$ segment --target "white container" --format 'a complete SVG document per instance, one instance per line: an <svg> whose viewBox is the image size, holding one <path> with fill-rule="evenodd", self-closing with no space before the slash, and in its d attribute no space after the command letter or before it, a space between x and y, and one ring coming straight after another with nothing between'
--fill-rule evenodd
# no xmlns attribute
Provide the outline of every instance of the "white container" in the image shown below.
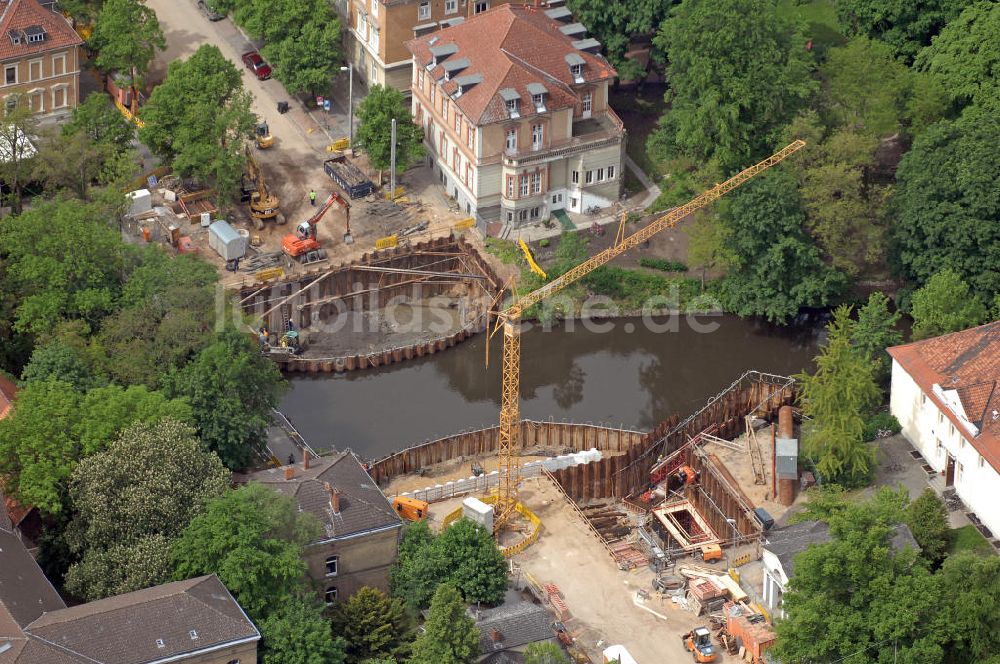
<svg viewBox="0 0 1000 664"><path fill-rule="evenodd" d="M493 507L484 503L475 497L467 497L463 502L463 516L483 526L488 532L493 533Z"/></svg>
<svg viewBox="0 0 1000 664"><path fill-rule="evenodd" d="M636 660L632 657L625 647L621 645L614 645L607 648L603 651L603 660L604 664L611 664L616 661L619 664L637 664Z"/></svg>
<svg viewBox="0 0 1000 664"><path fill-rule="evenodd" d="M163 195L165 200L170 202L174 202L177 200L177 196L174 191L167 189L163 189Z"/></svg>
<svg viewBox="0 0 1000 664"><path fill-rule="evenodd" d="M129 216L136 216L148 212L152 209L151 198L151 192L147 189L142 189L130 192L126 195L130 200Z"/></svg>
<svg viewBox="0 0 1000 664"><path fill-rule="evenodd" d="M209 246L219 254L226 261L242 258L245 254L248 242L247 236L241 235L224 220L217 220L209 226Z"/></svg>

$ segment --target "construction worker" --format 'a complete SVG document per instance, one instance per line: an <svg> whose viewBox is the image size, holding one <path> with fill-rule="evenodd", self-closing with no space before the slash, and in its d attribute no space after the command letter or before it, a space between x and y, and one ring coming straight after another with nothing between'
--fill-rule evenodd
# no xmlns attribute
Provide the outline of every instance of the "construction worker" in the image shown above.
<svg viewBox="0 0 1000 664"><path fill-rule="evenodd" d="M316 202L317 195L315 191L316 190L310 190L309 194L309 198L312 206L315 206Z"/></svg>

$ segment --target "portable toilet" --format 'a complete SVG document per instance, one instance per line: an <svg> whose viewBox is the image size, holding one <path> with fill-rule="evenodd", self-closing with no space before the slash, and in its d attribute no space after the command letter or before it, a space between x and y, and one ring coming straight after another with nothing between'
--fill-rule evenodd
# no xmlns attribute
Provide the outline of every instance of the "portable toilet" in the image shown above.
<svg viewBox="0 0 1000 664"><path fill-rule="evenodd" d="M493 507L474 497L466 497L463 502L463 516L483 526L488 532L493 533L493 520L494 512Z"/></svg>
<svg viewBox="0 0 1000 664"><path fill-rule="evenodd" d="M212 223L209 227L209 246L219 254L226 261L242 258L245 254L248 240L247 236L241 234L224 220L219 220Z"/></svg>

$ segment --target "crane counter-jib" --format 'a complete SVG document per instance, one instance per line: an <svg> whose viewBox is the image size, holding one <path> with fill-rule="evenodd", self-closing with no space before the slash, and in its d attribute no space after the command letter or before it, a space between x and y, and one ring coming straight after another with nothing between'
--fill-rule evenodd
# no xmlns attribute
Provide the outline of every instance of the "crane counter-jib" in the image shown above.
<svg viewBox="0 0 1000 664"><path fill-rule="evenodd" d="M572 268L559 277L521 298L507 309L505 313L511 319L517 319L524 310L558 292L587 274L609 262L619 255L639 245L658 233L674 226L687 216L715 201L761 172L773 166L805 146L805 141L796 140L781 150L762 161L738 173L724 182L716 185L688 202L669 211L646 226L627 237L619 243L610 247Z"/></svg>

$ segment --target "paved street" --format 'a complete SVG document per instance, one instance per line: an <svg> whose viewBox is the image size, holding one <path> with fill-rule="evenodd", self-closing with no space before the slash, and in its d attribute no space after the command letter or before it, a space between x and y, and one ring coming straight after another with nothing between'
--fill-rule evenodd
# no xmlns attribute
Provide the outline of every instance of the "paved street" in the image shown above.
<svg viewBox="0 0 1000 664"><path fill-rule="evenodd" d="M167 51L158 53L151 72L151 79L158 82L166 75L167 65L172 60L188 57L204 43L214 43L242 72L244 84L254 97L253 110L259 117L267 121L276 140L275 148L258 153L258 158L267 171L268 181L282 201L282 208L291 222L306 215L307 195L311 186L320 191L329 188L329 180L322 171L322 160L332 139L347 135L346 108L346 74L340 77L345 90L344 99L334 99L334 111L325 123L321 113L306 113L301 103L286 93L281 83L276 80L258 81L240 61L241 54L254 47L229 18L211 23L197 9L194 0L148 0L147 4L155 11L167 41ZM278 101L289 101L290 111L280 115L276 109ZM355 93L360 91L356 80Z"/></svg>

